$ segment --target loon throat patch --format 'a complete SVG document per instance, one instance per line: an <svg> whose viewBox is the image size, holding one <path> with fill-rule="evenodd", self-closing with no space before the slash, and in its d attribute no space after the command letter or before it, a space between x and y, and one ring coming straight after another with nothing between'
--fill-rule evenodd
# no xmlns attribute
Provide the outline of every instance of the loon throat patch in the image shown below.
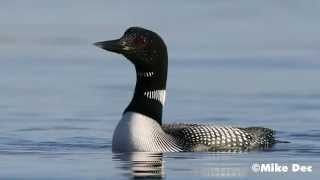
<svg viewBox="0 0 320 180"><path fill-rule="evenodd" d="M166 90L151 90L153 91L148 91L144 92L144 96L148 98L149 99L151 99L159 101L162 105L163 106L164 106L166 93Z"/></svg>

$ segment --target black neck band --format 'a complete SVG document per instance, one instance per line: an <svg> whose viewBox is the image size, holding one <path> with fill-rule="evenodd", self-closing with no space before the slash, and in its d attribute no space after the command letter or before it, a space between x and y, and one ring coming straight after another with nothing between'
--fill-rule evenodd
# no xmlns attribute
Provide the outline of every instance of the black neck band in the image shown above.
<svg viewBox="0 0 320 180"><path fill-rule="evenodd" d="M162 124L162 112L165 94L164 91L166 88L166 84L167 70L163 71L164 70L158 71L141 71L136 68L137 79L134 93L133 98L128 106L124 112L137 112L145 115L155 120L160 124Z"/></svg>

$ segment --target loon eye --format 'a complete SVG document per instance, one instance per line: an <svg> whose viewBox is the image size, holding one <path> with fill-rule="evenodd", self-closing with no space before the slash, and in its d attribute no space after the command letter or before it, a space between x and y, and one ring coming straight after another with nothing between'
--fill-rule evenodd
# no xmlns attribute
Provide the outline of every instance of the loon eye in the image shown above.
<svg viewBox="0 0 320 180"><path fill-rule="evenodd" d="M147 42L146 38L142 36L139 36L137 37L132 41L137 45L145 45Z"/></svg>

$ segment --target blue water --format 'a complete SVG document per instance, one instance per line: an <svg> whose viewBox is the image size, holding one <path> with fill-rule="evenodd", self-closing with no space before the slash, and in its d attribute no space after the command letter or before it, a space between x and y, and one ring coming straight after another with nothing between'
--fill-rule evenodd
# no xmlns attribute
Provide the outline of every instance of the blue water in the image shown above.
<svg viewBox="0 0 320 180"><path fill-rule="evenodd" d="M319 31L320 4L316 1L278 1L274 0L262 2L250 1L158 1L122 1L116 2L106 1L47 1L0 1L0 179L127 179L133 177L152 176L161 179L211 179L215 178L238 179L276 179L317 179L320 174L320 67L319 56L320 40ZM135 78L133 66L121 56L98 49L91 44L96 41L118 38L126 28L135 25L153 29L162 35L168 45L169 53L169 69L167 98L163 122L191 122L238 126L262 126L277 129L277 137L292 143L279 144L267 151L236 153L175 153L153 154L142 153L126 154L112 154L111 149L112 131L131 97ZM308 173L254 173L251 169L252 163L275 163L289 165L295 163L312 166L313 171Z"/></svg>

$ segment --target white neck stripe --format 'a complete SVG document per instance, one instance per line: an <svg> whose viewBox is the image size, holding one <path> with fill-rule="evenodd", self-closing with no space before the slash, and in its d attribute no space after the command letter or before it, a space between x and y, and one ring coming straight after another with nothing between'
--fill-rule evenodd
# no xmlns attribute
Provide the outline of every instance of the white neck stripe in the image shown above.
<svg viewBox="0 0 320 180"><path fill-rule="evenodd" d="M150 99L156 100L160 102L162 105L163 106L164 106L166 94L166 90L155 90L151 91L148 91L144 92L144 96Z"/></svg>
<svg viewBox="0 0 320 180"><path fill-rule="evenodd" d="M154 74L154 72L137 72L137 75L141 77L152 77Z"/></svg>

